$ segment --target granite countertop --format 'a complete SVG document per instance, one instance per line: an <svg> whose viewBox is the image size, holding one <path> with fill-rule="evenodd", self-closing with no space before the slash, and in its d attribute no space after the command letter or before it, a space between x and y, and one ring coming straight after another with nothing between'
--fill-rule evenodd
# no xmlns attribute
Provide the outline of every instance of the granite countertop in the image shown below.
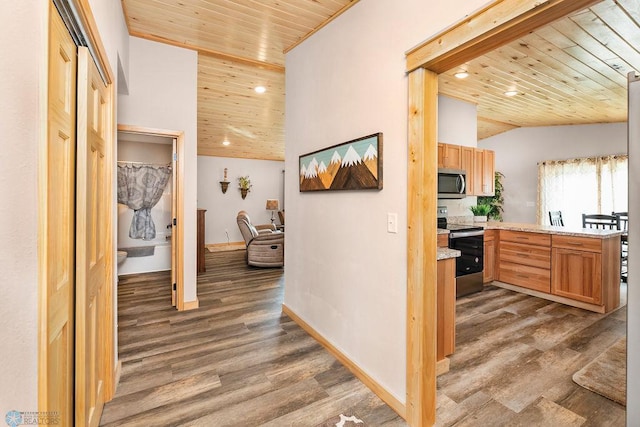
<svg viewBox="0 0 640 427"><path fill-rule="evenodd" d="M486 223L473 223L474 226L481 226L488 230L508 230L515 231L534 232L546 234L564 235L580 237L607 238L623 235L625 231L617 230L609 230L555 226L551 226L522 223L515 223L495 222L491 221Z"/></svg>
<svg viewBox="0 0 640 427"><path fill-rule="evenodd" d="M450 230L437 228L437 233L438 235L443 234L449 234L450 232Z"/></svg>
<svg viewBox="0 0 640 427"><path fill-rule="evenodd" d="M441 247L437 249L437 259L438 261L447 259L454 258L461 256L461 252L458 250Z"/></svg>

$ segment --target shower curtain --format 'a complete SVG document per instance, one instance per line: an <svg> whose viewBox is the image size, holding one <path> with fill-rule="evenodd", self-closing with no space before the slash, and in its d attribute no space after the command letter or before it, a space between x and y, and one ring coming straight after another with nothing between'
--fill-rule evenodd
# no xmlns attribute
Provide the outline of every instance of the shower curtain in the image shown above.
<svg viewBox="0 0 640 427"><path fill-rule="evenodd" d="M155 226L151 214L151 210L160 200L171 174L171 166L148 165L142 164L118 164L118 202L127 205L134 213L129 232L129 237L134 239L153 240L156 236Z"/></svg>

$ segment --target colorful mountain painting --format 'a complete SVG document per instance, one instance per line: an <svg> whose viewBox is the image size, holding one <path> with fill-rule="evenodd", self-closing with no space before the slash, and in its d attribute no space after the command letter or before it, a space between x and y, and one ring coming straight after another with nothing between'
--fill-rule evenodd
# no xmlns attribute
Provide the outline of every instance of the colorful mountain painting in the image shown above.
<svg viewBox="0 0 640 427"><path fill-rule="evenodd" d="M382 189L382 133L377 133L309 154L300 156L300 191L341 190L376 189Z"/></svg>

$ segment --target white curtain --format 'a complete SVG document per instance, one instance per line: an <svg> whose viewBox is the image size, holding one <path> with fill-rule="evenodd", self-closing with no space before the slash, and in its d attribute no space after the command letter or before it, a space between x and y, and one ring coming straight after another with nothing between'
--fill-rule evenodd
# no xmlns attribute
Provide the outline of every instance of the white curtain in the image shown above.
<svg viewBox="0 0 640 427"><path fill-rule="evenodd" d="M602 213L606 214L628 210L627 192L628 178L627 172L628 156L624 155L613 155L611 156L553 161L538 162L538 209L537 218L538 224L549 225L548 211L561 211L565 226L581 228L582 224L582 214Z"/></svg>

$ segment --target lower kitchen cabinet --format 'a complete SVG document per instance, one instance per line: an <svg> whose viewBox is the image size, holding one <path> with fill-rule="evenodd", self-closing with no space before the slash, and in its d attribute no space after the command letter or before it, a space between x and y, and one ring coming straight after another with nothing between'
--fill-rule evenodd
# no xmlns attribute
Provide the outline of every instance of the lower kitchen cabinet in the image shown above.
<svg viewBox="0 0 640 427"><path fill-rule="evenodd" d="M605 239L571 236L558 236L554 235L552 239L552 271L551 294L599 306L606 312L618 306L620 302L620 293L619 289L620 277L620 236Z"/></svg>
<svg viewBox="0 0 640 427"><path fill-rule="evenodd" d="M602 284L600 267L601 265L601 256L599 253L587 252L558 248L554 248L552 251L553 272L551 286L551 293L557 295L593 304L601 304L602 298Z"/></svg>
<svg viewBox="0 0 640 427"><path fill-rule="evenodd" d="M497 232L494 230L486 230L484 236L484 243L483 266L483 283L488 283L494 280L494 271L496 259L496 236Z"/></svg>
<svg viewBox="0 0 640 427"><path fill-rule="evenodd" d="M547 234L512 231L500 231L499 245L498 280L522 287L546 293L550 293L551 269L551 237Z"/></svg>
<svg viewBox="0 0 640 427"><path fill-rule="evenodd" d="M443 360L448 355L452 354L455 349L455 316L456 294L455 263L455 257L448 259L437 261L437 361Z"/></svg>

